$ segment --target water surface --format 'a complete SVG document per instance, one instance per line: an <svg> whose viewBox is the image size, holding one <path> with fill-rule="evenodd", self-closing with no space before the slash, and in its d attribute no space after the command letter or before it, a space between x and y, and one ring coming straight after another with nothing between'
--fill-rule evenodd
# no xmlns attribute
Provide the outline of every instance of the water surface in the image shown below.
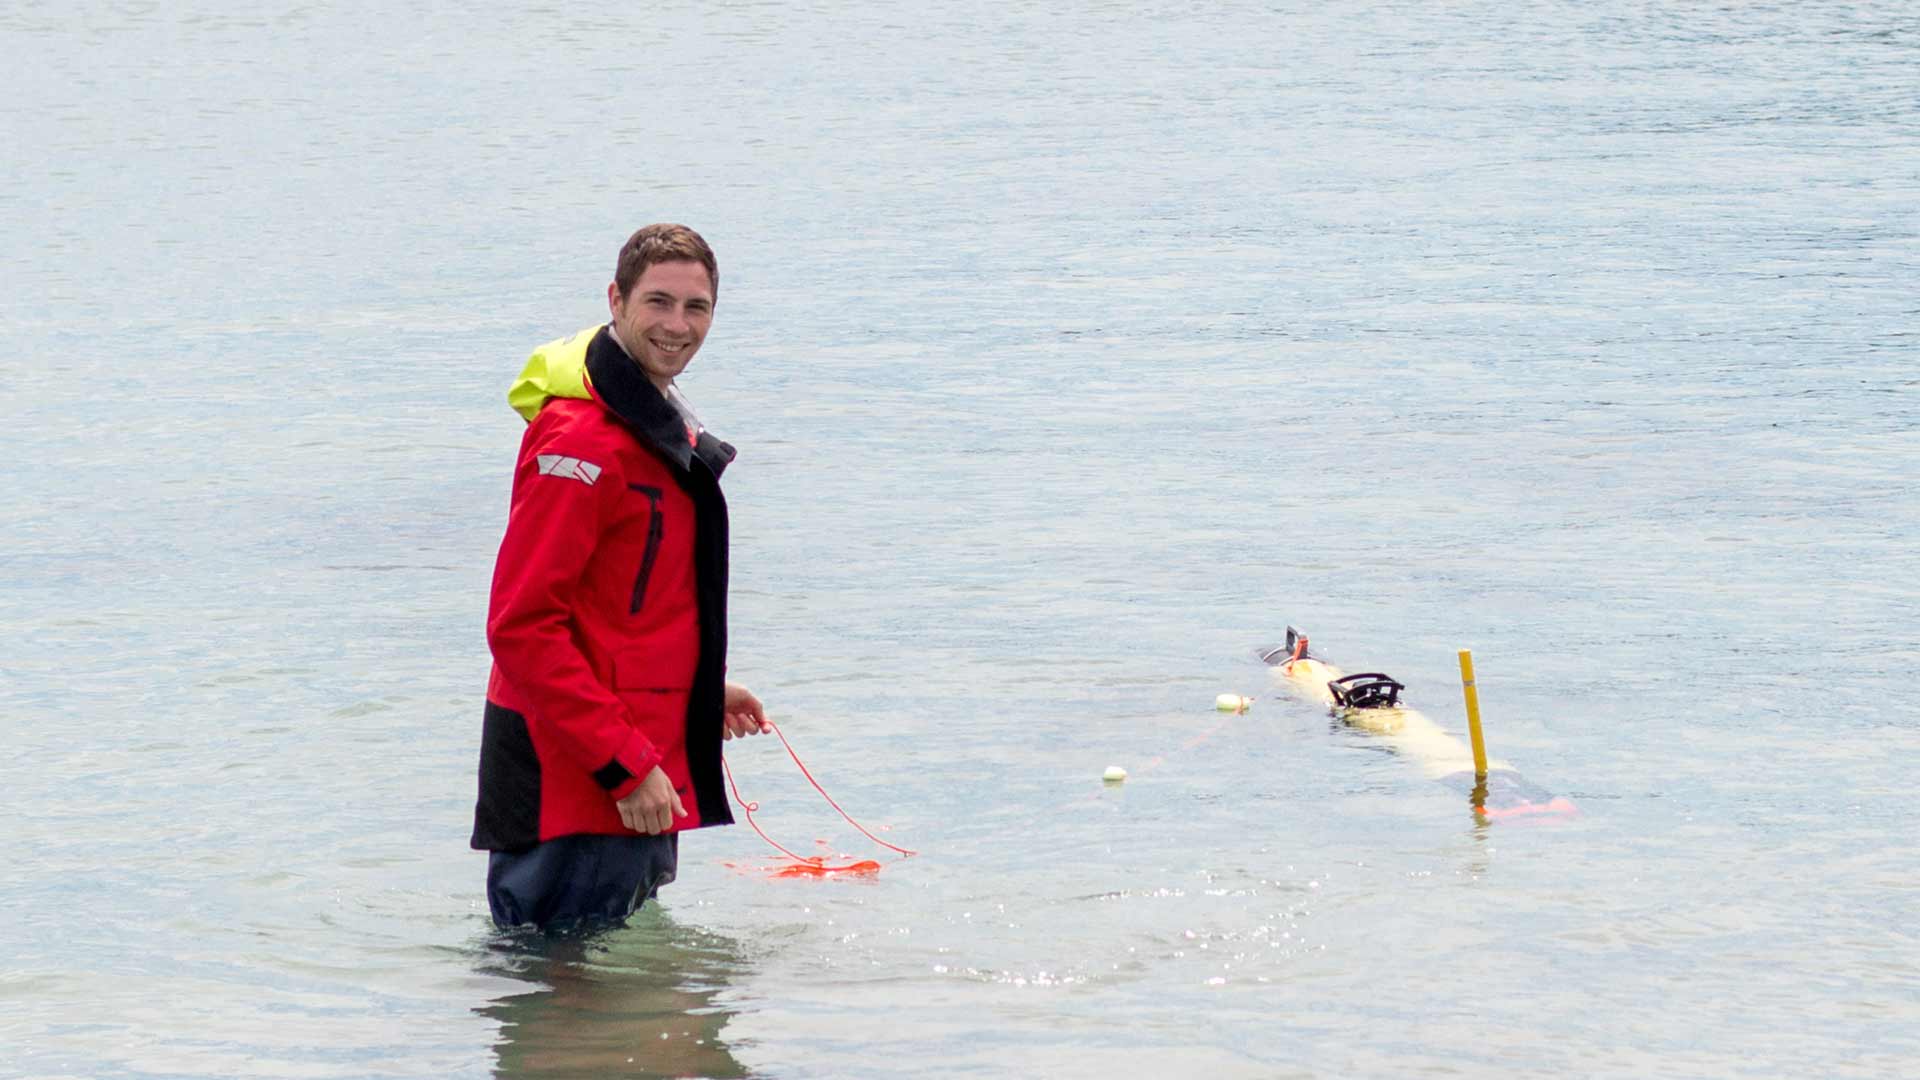
<svg viewBox="0 0 1920 1080"><path fill-rule="evenodd" d="M1144 12L1123 5L1009 6L994 12L678 4L614 16L532 4L447 10L23 3L0 15L15 74L0 109L13 169L1 191L0 410L12 497L0 506L0 712L16 858L0 889L0 1074L37 1077L772 1076L1904 1076L1920 1058L1913 812L1920 596L1920 367L1920 33L1903 5L1387 4ZM710 426L736 442L733 676L757 689L836 799L921 855L864 880L768 880L773 852L744 827L693 835L662 907L600 941L536 945L491 933L468 831L486 654L481 621L519 427L503 389L531 347L596 321L619 240L654 219L693 223L721 256L719 319L685 386ZM1344 666L1386 669L1443 725L1462 725L1454 650L1472 647L1494 750L1584 812L1562 824L1479 823L1457 793L1272 685L1252 654L1293 622ZM766 739L730 748L769 833L806 849L871 855ZM1217 692L1259 695L1244 718L1211 711Z"/></svg>

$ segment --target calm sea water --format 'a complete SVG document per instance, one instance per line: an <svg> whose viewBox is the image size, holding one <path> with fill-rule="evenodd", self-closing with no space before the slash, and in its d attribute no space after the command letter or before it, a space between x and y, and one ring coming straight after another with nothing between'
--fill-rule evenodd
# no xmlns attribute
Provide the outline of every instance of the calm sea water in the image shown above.
<svg viewBox="0 0 1920 1080"><path fill-rule="evenodd" d="M1920 757L1920 215L1920 27L1907 4L1084 5L934 6L283 6L255 13L184 3L12 3L0 15L4 51L0 407L9 497L0 506L0 713L10 857L0 887L0 1075L28 1077L1097 1076L1912 1076L1920 1066L1920 859L1911 792ZM760 692L822 782L853 814L922 854L863 880L771 880L772 851L745 827L691 835L664 904L603 939L539 946L492 933L467 836L486 655L481 622L519 426L502 393L530 347L596 321L619 240L655 219L697 226L721 254L719 320L685 386L711 427L735 441L735 676ZM1463 725L1454 650L1472 647L1493 750L1584 811L1566 823L1485 824L1412 762L1275 690L1251 654L1292 622L1345 666L1386 669L1443 725ZM816 798L773 739L732 745L733 768L771 835L809 850L881 856ZM1244 718L1211 711L1218 692L1260 695Z"/></svg>

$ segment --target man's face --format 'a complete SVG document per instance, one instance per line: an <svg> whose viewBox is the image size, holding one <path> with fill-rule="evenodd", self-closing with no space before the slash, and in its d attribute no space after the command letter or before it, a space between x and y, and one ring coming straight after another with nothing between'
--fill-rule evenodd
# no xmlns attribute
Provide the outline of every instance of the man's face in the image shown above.
<svg viewBox="0 0 1920 1080"><path fill-rule="evenodd" d="M705 268L695 261L670 261L649 265L624 298L619 294L617 284L609 284L608 294L611 317L619 338L649 379L663 391L688 365L702 343L711 324L714 302L712 287Z"/></svg>

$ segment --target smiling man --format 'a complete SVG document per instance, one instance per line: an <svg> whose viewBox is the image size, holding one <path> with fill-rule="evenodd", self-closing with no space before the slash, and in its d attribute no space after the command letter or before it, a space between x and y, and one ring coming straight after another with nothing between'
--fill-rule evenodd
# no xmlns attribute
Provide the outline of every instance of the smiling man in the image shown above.
<svg viewBox="0 0 1920 1080"><path fill-rule="evenodd" d="M616 924L675 876L679 831L733 821L722 786L721 741L770 730L762 705L748 689L725 681L728 514L718 481L735 450L703 429L673 383L700 349L713 319L718 273L712 250L691 228L662 224L643 227L623 245L608 295L610 322L537 349L508 398L528 422L515 473L509 518L494 572L487 630L494 661L484 715L473 848L491 851L487 893L496 924L554 929Z"/></svg>

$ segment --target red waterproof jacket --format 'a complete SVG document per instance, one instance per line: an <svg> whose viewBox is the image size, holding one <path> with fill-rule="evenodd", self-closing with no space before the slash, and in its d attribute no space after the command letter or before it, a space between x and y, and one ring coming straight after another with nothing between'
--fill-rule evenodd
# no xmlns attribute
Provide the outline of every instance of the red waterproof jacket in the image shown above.
<svg viewBox="0 0 1920 1080"><path fill-rule="evenodd" d="M515 472L509 519L493 577L487 632L494 660L485 709L473 848L512 852L569 833L628 835L615 806L657 765L667 774L688 812L672 829L732 823L720 775L726 635L727 515L717 478L734 456L733 447L689 425L603 328L556 345L583 347L590 397L548 399L526 429Z"/></svg>

